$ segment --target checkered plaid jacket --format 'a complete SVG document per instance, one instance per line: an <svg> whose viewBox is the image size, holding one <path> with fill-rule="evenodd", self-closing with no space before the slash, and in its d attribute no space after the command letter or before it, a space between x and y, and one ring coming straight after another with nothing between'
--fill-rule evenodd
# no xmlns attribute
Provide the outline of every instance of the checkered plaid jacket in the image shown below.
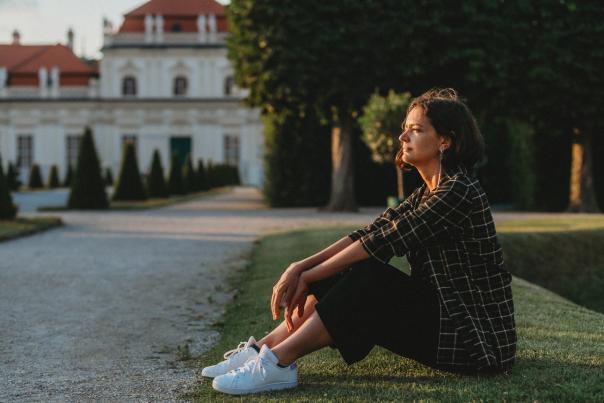
<svg viewBox="0 0 604 403"><path fill-rule="evenodd" d="M510 369L515 359L517 337L515 325L511 285L511 274L505 268L501 246L498 242L488 200L477 179L469 176L466 167L460 166L441 174L441 184L431 193L427 194L425 183L395 208L387 208L373 223L350 234L352 240L360 239L363 246L372 257L383 263L388 263L393 256L406 256L411 268L411 274L427 281L436 289L440 304L440 331L436 365L444 369L478 371L504 371Z"/></svg>

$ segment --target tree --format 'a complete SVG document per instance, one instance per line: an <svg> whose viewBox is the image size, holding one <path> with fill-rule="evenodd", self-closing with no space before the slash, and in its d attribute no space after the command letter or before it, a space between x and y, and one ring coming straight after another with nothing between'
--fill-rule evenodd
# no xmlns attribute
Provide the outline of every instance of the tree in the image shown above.
<svg viewBox="0 0 604 403"><path fill-rule="evenodd" d="M148 193L150 197L160 198L164 198L169 197L169 194L164 175L163 167L161 161L159 150L155 149L153 155L152 159L151 168L147 181L147 185Z"/></svg>
<svg viewBox="0 0 604 403"><path fill-rule="evenodd" d="M183 169L183 182L184 190L186 193L193 192L198 190L196 178L196 173L193 166L191 154L189 153L185 161Z"/></svg>
<svg viewBox="0 0 604 403"><path fill-rule="evenodd" d="M182 168L177 155L174 152L172 155L168 183L168 187L170 195L181 195L185 193L182 175Z"/></svg>
<svg viewBox="0 0 604 403"><path fill-rule="evenodd" d="M17 207L14 205L8 184L4 175L3 165L0 156L0 219L5 220L11 220L15 218L17 213Z"/></svg>
<svg viewBox="0 0 604 403"><path fill-rule="evenodd" d="M73 168L71 164L68 164L66 173L65 178L63 184L66 187L70 187L72 186L73 178Z"/></svg>
<svg viewBox="0 0 604 403"><path fill-rule="evenodd" d="M373 160L381 164L394 162L397 153L400 148L400 144L398 137L401 132L401 124L405 118L406 111L410 101L411 95L408 91L399 95L390 89L387 96L382 96L375 92L369 99L363 110L363 114L359 119L359 123L363 131L363 140L371 150ZM405 197L403 183L403 172L395 165L397 180L398 198L402 201Z"/></svg>
<svg viewBox="0 0 604 403"><path fill-rule="evenodd" d="M10 191L17 191L23 183L19 180L19 173L17 169L14 164L9 162L7 173L5 178Z"/></svg>
<svg viewBox="0 0 604 403"><path fill-rule="evenodd" d="M198 160L197 174L196 178L197 182L197 185L198 189L204 191L209 189L208 182L207 184L206 170L202 159Z"/></svg>
<svg viewBox="0 0 604 403"><path fill-rule="evenodd" d="M109 205L104 182L101 173L101 169L94 142L91 129L86 127L79 146L78 159L76 168L72 183L68 200L68 207L72 209L107 209Z"/></svg>
<svg viewBox="0 0 604 403"><path fill-rule="evenodd" d="M427 46L420 41L410 44L408 23L423 22L435 13L431 10L425 15L414 15L415 3L406 8L400 1L389 0L378 2L341 1L337 2L295 1L285 5L267 0L232 0L227 12L231 34L228 39L228 54L235 67L235 80L240 87L249 88L248 104L262 108L264 114L278 113L287 110L297 113L314 107L322 120L331 124L332 164L331 191L330 199L325 209L356 211L352 147L353 123L361 108L375 88L399 88L411 72L417 75L421 70L422 58L412 59L416 54L420 56Z"/></svg>
<svg viewBox="0 0 604 403"><path fill-rule="evenodd" d="M31 167L29 179L28 183L28 187L31 189L38 189L44 187L40 171L39 165L34 163L32 167Z"/></svg>
<svg viewBox="0 0 604 403"><path fill-rule="evenodd" d="M107 167L105 170L104 181L105 179L105 184L108 186L113 186L114 182L112 171L110 167Z"/></svg>
<svg viewBox="0 0 604 403"><path fill-rule="evenodd" d="M48 188L52 189L56 188L60 186L58 174L58 169L56 165L52 165L50 171L48 183Z"/></svg>
<svg viewBox="0 0 604 403"><path fill-rule="evenodd" d="M135 151L134 144L129 142L125 146L123 153L121 167L116 187L112 199L117 201L120 200L147 200L147 195L142 182Z"/></svg>

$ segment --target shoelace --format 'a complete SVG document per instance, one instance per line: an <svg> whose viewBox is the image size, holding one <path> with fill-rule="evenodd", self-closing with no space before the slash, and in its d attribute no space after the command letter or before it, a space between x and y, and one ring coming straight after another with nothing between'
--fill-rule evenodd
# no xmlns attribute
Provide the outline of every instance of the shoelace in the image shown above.
<svg viewBox="0 0 604 403"><path fill-rule="evenodd" d="M228 351L223 355L224 359L227 359L233 355L240 352L244 350L247 343L247 342L243 341L245 342L240 342L237 348L233 349Z"/></svg>
<svg viewBox="0 0 604 403"><path fill-rule="evenodd" d="M266 372L265 368L263 364L264 359L259 356L254 359L247 362L241 366L236 369L228 371L235 373L240 373L242 374L248 371L250 371L252 375L257 372L260 373L263 379L266 378Z"/></svg>

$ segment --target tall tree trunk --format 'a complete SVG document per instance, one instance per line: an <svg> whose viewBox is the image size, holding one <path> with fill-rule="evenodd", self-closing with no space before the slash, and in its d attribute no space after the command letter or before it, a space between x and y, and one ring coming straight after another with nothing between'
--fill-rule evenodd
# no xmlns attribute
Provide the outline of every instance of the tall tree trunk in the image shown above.
<svg viewBox="0 0 604 403"><path fill-rule="evenodd" d="M404 200L405 197L404 192L403 172L395 163L395 167L397 174L397 196L400 201Z"/></svg>
<svg viewBox="0 0 604 403"><path fill-rule="evenodd" d="M330 199L327 205L319 210L323 211L347 211L358 212L355 196L353 155L352 142L352 117L348 109L344 109L337 112L337 118L332 129L331 135L332 139L332 174Z"/></svg>
<svg viewBox="0 0 604 403"><path fill-rule="evenodd" d="M572 147L571 177L570 182L570 192L568 212L600 212L596 200L593 179L592 142L591 136L592 132L589 130L582 130L576 127L573 131L574 137Z"/></svg>

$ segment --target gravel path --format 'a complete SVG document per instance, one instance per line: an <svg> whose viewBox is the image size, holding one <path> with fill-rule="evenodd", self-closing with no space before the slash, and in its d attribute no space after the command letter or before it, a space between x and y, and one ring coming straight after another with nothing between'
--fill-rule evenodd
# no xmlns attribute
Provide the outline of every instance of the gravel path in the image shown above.
<svg viewBox="0 0 604 403"><path fill-rule="evenodd" d="M196 371L178 358L177 347L187 344L193 354L206 350L219 335L207 326L220 317L232 294L221 288L228 273L242 267L255 239L268 232L308 226L347 223L362 225L379 213L380 209L362 209L361 213L317 213L315 208L267 209L263 204L258 190L252 187L237 187L233 193L217 195L162 209L133 212L112 212L106 213L74 212L61 214L67 226L44 233L0 244L0 401L174 401L179 394L190 390L197 380Z"/></svg>

